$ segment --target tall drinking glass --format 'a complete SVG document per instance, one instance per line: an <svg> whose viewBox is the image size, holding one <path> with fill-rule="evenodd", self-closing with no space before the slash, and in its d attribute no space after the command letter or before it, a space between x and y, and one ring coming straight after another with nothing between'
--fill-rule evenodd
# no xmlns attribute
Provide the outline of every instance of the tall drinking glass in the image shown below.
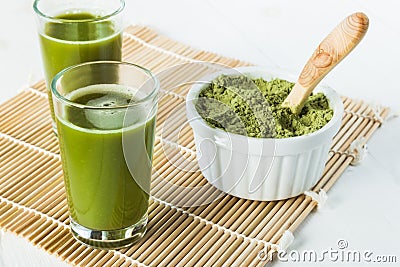
<svg viewBox="0 0 400 267"><path fill-rule="evenodd" d="M85 62L101 60L106 60L121 61L122 36L123 26L121 13L125 5L123 0L98 0L94 1L86 0L35 0L33 6L34 10L37 15L37 21L42 58L44 69L50 104L51 113L54 123L54 114L52 104L50 89L50 82L56 74L66 67Z"/></svg>
<svg viewBox="0 0 400 267"><path fill-rule="evenodd" d="M53 97L53 101L64 174L64 178L70 215L71 230L76 239L86 244L100 248L120 248L131 244L141 237L146 230L155 125L159 86L158 81L151 72L137 65L122 62L98 61L76 65L68 68L56 75L51 85Z"/></svg>

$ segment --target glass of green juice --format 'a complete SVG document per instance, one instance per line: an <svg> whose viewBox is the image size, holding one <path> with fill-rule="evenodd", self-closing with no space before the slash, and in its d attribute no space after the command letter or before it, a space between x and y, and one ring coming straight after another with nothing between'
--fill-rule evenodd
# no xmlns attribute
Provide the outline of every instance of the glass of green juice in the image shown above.
<svg viewBox="0 0 400 267"><path fill-rule="evenodd" d="M123 27L122 14L125 4L123 0L98 0L94 1L84 0L71 0L67 1L59 0L35 0L33 6L34 11L37 15L37 21L42 58L46 83L48 90L50 109L53 121L55 123L50 88L50 83L55 75L66 67L85 62L104 60L121 61L122 35Z"/></svg>
<svg viewBox="0 0 400 267"><path fill-rule="evenodd" d="M78 64L64 69L54 77L51 86L53 103L61 154L66 192L69 207L71 231L75 238L83 243L97 248L112 249L128 246L144 235L146 228L151 176L154 137L159 85L157 78L147 69L127 62L105 61L97 61Z"/></svg>

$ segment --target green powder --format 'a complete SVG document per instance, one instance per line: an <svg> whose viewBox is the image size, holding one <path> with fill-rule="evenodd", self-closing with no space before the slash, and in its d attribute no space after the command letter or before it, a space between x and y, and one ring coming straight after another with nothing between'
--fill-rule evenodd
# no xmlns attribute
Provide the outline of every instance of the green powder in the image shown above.
<svg viewBox="0 0 400 267"><path fill-rule="evenodd" d="M232 133L261 138L284 138L305 135L314 132L321 128L330 121L333 115L333 111L329 106L328 100L322 93L312 94L308 99L299 115L295 115L287 108L281 107L281 104L287 96L295 84L278 78L270 81L266 81L261 78L254 79L244 76L233 76L221 75L210 83L210 85L202 90L196 103L196 108L201 117L212 127L219 128Z"/></svg>

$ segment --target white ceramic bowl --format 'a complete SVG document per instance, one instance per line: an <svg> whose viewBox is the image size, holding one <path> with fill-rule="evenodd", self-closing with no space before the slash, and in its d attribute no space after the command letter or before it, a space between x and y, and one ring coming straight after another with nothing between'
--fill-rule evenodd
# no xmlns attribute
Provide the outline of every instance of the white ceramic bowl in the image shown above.
<svg viewBox="0 0 400 267"><path fill-rule="evenodd" d="M201 79L202 83L193 85L187 96L186 109L189 122L193 130L199 166L206 179L213 185L222 191L241 198L266 201L284 199L298 195L310 189L315 185L322 173L326 162L333 137L339 130L343 113L343 104L336 92L329 87L320 85L313 92L323 92L328 99L330 107L335 111L332 118L322 129L307 135L282 139L264 138L253 138L226 132L220 129L210 127L199 115L195 106L200 91L212 80L222 74L235 74L242 73L253 78L261 78L268 80L279 78L294 82L296 78L286 73L280 72L273 72L257 67L244 67L224 71L212 74Z"/></svg>

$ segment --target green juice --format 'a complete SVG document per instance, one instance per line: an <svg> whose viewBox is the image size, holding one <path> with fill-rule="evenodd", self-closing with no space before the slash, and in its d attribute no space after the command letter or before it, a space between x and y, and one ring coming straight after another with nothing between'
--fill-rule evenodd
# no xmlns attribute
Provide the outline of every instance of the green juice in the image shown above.
<svg viewBox="0 0 400 267"><path fill-rule="evenodd" d="M85 62L103 60L108 60L121 61L122 33L121 29L117 29L113 22L108 20L93 20L99 17L87 12L69 12L55 17L60 21L47 22L44 27L44 31L40 35L40 42L42 58L47 86L49 89L52 80L56 74L65 68L73 65ZM49 93L49 97L52 114L53 116L51 93Z"/></svg>
<svg viewBox="0 0 400 267"><path fill-rule="evenodd" d="M134 115L126 127L122 127L126 110L100 110L80 109L72 107L65 107L62 113L63 118L57 117L57 123L67 196L71 218L80 225L93 230L112 230L125 228L134 225L146 216L148 207L151 173L151 166L154 137L155 115L149 118L145 110L136 110L130 115ZM94 85L74 91L68 98L75 103L93 106L104 107L121 106L129 103L133 95L121 86L99 85ZM128 151L129 156L125 159L123 148ZM142 118L139 123L135 116Z"/></svg>

